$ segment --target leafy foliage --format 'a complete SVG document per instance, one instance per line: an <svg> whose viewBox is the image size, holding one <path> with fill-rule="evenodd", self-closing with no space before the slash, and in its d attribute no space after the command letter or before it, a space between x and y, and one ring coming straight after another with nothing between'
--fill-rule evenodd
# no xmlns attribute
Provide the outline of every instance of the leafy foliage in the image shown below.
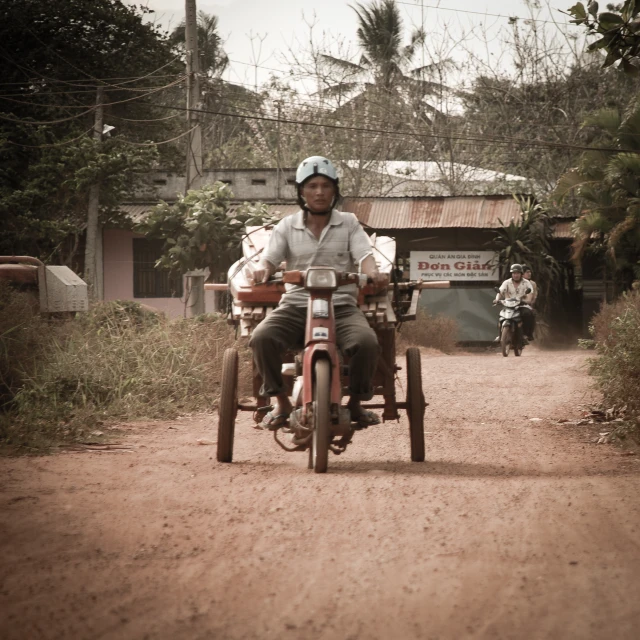
<svg viewBox="0 0 640 640"><path fill-rule="evenodd" d="M101 188L102 222L112 220L119 201L137 188L140 172L148 171L160 156L171 167L173 155L166 147L154 148L150 140L176 136L175 120L161 120L153 100L172 101L181 67L165 35L143 20L144 10L125 5L121 0L70 0L63 2L26 0L0 4L0 39L7 54L0 57L0 76L13 88L0 97L0 213L4 225L0 248L1 253L28 253L41 258L71 264L83 229L89 187L99 181ZM95 115L96 90L100 85L104 90L104 122L116 127L117 137L106 140L100 147L90 137Z"/></svg>
<svg viewBox="0 0 640 640"><path fill-rule="evenodd" d="M520 216L509 221L508 224L500 220L501 225L491 243L497 249L499 269L502 279L508 278L510 265L516 263L528 266L532 270L533 278L538 285L538 307L543 315L549 310L554 291L557 287L561 269L557 261L550 253L551 242L553 235L553 223L549 214L541 204L535 202L530 198L515 197L521 208Z"/></svg>
<svg viewBox="0 0 640 640"><path fill-rule="evenodd" d="M240 249L245 225L256 226L272 222L265 205L246 203L231 212L230 202L233 195L228 185L218 182L180 196L174 204L164 202L157 206L141 226L139 230L149 237L164 240L163 254L157 265L179 273L200 269L209 269L214 280L218 281L231 264L240 257Z"/></svg>
<svg viewBox="0 0 640 640"><path fill-rule="evenodd" d="M203 11L197 11L197 41L200 64L200 72L204 74L209 78L220 77L228 65L229 60L222 46L222 40L218 32L218 18L214 15L210 15ZM185 55L185 24L183 20L171 33L170 43L176 47Z"/></svg>
<svg viewBox="0 0 640 640"><path fill-rule="evenodd" d="M119 212L119 203L141 184L143 173L151 169L158 158L154 147L130 147L117 138L101 144L89 138L83 138L64 146L44 148L37 156L32 157L19 183L14 188L0 184L0 214L5 224L0 244L0 254L22 253L49 259L54 255L59 262L71 264L73 260L73 246L85 230L89 187L97 181L101 186L101 224L112 223L127 224Z"/></svg>
<svg viewBox="0 0 640 640"><path fill-rule="evenodd" d="M596 128L597 139L602 145L618 151L588 151L583 153L577 167L567 172L560 177L551 198L560 201L574 193L583 204L582 215L574 225L574 258L579 260L588 247L596 251L607 252L612 267L630 284L630 277L640 278L640 104L636 103L624 113L611 109L599 110L584 122Z"/></svg>
<svg viewBox="0 0 640 640"><path fill-rule="evenodd" d="M567 11L573 16L572 23L586 27L589 33L600 38L588 46L590 51L606 50L607 54L603 63L604 68L613 65L617 62L624 72L633 75L638 74L640 58L640 20L638 16L640 8L636 0L626 0L622 5L616 6L609 4L606 12L599 12L599 3L592 0L586 6L582 2L578 2Z"/></svg>

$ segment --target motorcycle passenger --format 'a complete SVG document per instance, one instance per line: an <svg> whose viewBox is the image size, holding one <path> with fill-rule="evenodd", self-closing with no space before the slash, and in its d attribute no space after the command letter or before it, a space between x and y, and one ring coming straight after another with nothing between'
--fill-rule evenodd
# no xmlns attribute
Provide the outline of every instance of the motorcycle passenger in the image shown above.
<svg viewBox="0 0 640 640"><path fill-rule="evenodd" d="M523 278L523 267L517 263L510 266L511 278L504 281L501 285L494 301L495 305L500 299L511 298L515 298L529 304L531 300L532 292L526 293L531 287L529 282ZM528 306L521 306L520 309L523 326L523 332L527 340L533 340L534 318L532 309Z"/></svg>
<svg viewBox="0 0 640 640"><path fill-rule="evenodd" d="M340 211L334 208L340 196L338 175L332 161L320 156L313 156L301 162L296 173L297 200L301 208L298 212L282 219L274 228L253 278L256 283L266 282L282 262L286 260L287 270L304 270L312 266L330 266L339 271L353 272L358 269L371 278L378 287L388 283L388 277L378 271L369 239L354 214ZM309 292L301 286L286 284L286 289L277 308L256 327L250 341L256 366L263 379L261 395L273 397L274 408L264 417L262 427L273 429L286 423L293 408L283 383L281 370L283 352L303 345ZM361 401L373 398L373 381L379 350L376 334L357 304L357 288L355 284L340 287L333 295L337 343L342 352L350 357L350 398L348 405L353 421L363 426L380 423L379 416L361 407Z"/></svg>
<svg viewBox="0 0 640 640"><path fill-rule="evenodd" d="M529 282L532 290L530 302L529 304L533 307L534 306L538 296L538 287L535 281L532 280L532 272L530 267L523 265L523 278Z"/></svg>

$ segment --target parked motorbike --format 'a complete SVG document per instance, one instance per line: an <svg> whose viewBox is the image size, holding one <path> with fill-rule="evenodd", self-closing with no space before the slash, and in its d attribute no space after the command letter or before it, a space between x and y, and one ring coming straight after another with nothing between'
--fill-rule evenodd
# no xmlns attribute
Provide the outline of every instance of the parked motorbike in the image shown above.
<svg viewBox="0 0 640 640"><path fill-rule="evenodd" d="M510 351L512 348L515 356L520 356L525 346L521 308L527 304L518 298L511 298L496 301L504 307L500 311L498 322L501 349L503 357L508 357ZM532 290L527 289L527 294Z"/></svg>

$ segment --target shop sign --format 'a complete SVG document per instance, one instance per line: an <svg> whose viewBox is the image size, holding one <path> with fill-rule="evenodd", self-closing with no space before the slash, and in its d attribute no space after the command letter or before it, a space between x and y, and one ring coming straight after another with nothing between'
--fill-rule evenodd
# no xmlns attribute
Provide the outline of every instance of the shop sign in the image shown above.
<svg viewBox="0 0 640 640"><path fill-rule="evenodd" d="M410 256L410 280L426 280L475 281L496 281L498 277L498 267L495 253L491 251L443 251L439 252L423 251L411 251Z"/></svg>

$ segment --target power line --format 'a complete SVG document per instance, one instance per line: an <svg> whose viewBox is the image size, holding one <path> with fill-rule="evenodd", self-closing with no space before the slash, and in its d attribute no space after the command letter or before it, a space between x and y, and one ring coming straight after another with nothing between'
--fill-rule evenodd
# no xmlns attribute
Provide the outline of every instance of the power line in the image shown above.
<svg viewBox="0 0 640 640"><path fill-rule="evenodd" d="M96 110L96 105L81 113L62 119L50 121L32 121L0 116L0 119L8 120L17 123L27 125L43 125L54 124L80 118L89 113ZM103 103L102 107L127 103L144 98L182 83L185 78L183 77L169 84L155 89L144 94L117 101ZM12 99L9 101L25 104L36 107L43 107L67 109L80 108L85 108L84 106L64 105L45 105ZM0 100L4 99L1 95Z"/></svg>
<svg viewBox="0 0 640 640"><path fill-rule="evenodd" d="M617 148L599 147L593 147L585 145L573 145L537 140L527 140L509 137L505 138L473 136L465 136L447 135L435 133L424 133L401 130L389 130L322 123L312 123L299 120L280 119L264 116L236 114L225 112L164 105L154 105L160 108L188 111L246 119L296 125L339 130L347 130L359 132L374 133L417 138L426 138L452 140L482 144L513 144L525 147L541 147L573 150L578 151L603 151L615 153L627 152L632 153L640 153L632 150L622 150Z"/></svg>
<svg viewBox="0 0 640 640"><path fill-rule="evenodd" d="M123 80L137 80L147 76L125 76L119 77L97 78L97 81L101 84L95 84L91 85L87 84L79 84L83 82L87 83L90 79L77 79L65 80L53 78L40 77L51 83L79 83L78 86L83 86L89 88L86 90L94 90L98 88L98 86L106 86L103 84L110 81ZM0 82L0 86L24 86L33 82L33 79L20 82ZM154 79L175 78L182 74L177 73L175 74L166 74L154 76ZM8 60L14 64L18 64L12 60ZM36 74L40 75L37 71Z"/></svg>
<svg viewBox="0 0 640 640"><path fill-rule="evenodd" d="M175 141L191 133L198 125L196 125L189 130L180 134L173 138L166 140L158 142L152 142L142 143L130 141L123 139L119 139L122 143L134 146L157 146L170 143Z"/></svg>
<svg viewBox="0 0 640 640"><path fill-rule="evenodd" d="M0 138L0 144L5 143L14 146L25 148L37 149L44 148L48 148L66 146L71 144L75 142L86 135L94 131L93 125L91 128L74 138L56 143L36 145L28 145L14 142L5 138Z"/></svg>
<svg viewBox="0 0 640 640"><path fill-rule="evenodd" d="M421 7L435 10L469 14L507 19L511 21L516 21L520 20L525 21L553 24L557 24L557 22L550 20L545 20L533 18L524 18L517 16L513 16L468 10L450 8L424 4L420 3L416 4L395 0L396 4L408 6L415 8L421 8ZM567 27L569 23L561 23Z"/></svg>

